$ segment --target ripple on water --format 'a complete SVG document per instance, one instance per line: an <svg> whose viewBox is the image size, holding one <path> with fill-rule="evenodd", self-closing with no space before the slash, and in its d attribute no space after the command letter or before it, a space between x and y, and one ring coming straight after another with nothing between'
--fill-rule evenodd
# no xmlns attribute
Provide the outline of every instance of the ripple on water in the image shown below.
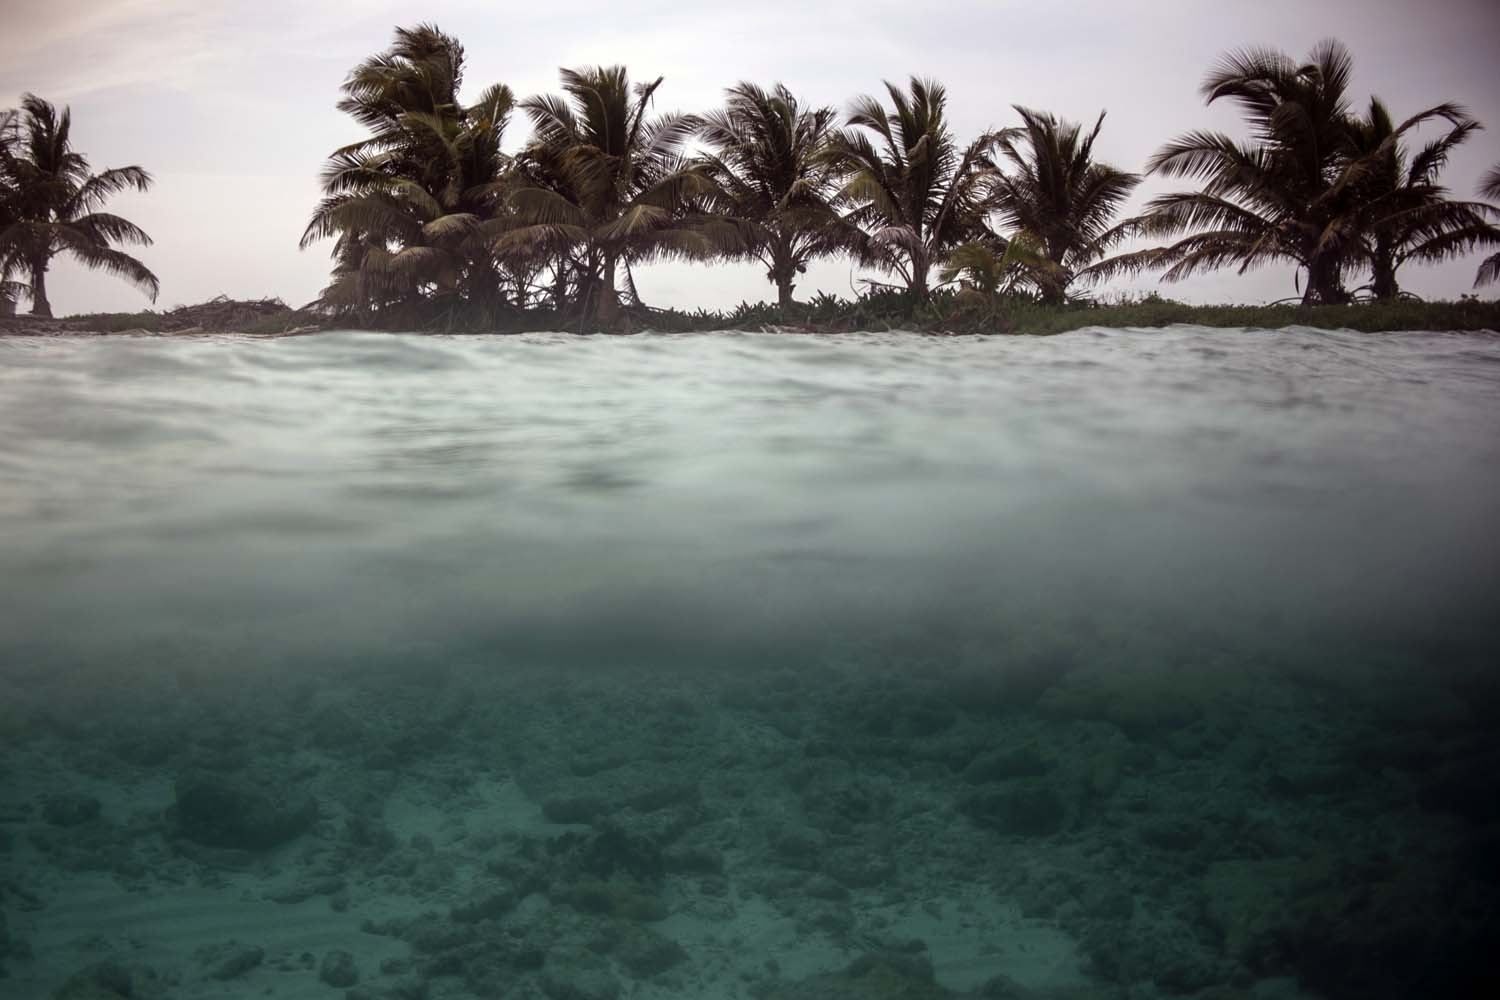
<svg viewBox="0 0 1500 1000"><path fill-rule="evenodd" d="M1500 338L1486 334L1358 334L1345 331L1216 331L1177 327L1137 332L1091 328L1051 338L934 338L898 333L806 337L749 333L591 338L552 333L500 338L333 333L275 341L115 339L0 343L0 528L10 540L0 559L0 596L32 611L39 630L86 592L144 622L194 587L193 599L277 593L279 602L315 607L337 579L341 602L421 633L464 626L450 614L389 610L406 582L370 565L432 565L436 551L453 560L450 573L423 570L421 607L470 608L478 621L527 604L528 579L508 572L526 538L525 565L597 566L611 583L584 585L578 570L553 609L575 621L689 599L731 621L746 590L774 595L786 619L871 630L922 607L986 621L1000 609L1068 603L1081 589L1122 609L1196 605L1364 621L1461 618L1496 594L1497 556L1488 510L1500 508ZM827 558L766 584L764 575L812 539ZM1402 580L1429 581L1417 596ZM138 582L111 592L102 580Z"/></svg>

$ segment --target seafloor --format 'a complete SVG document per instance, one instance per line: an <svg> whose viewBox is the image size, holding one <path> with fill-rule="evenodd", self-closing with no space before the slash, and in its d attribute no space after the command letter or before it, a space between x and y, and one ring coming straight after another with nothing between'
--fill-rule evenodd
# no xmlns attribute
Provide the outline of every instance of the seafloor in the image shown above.
<svg viewBox="0 0 1500 1000"><path fill-rule="evenodd" d="M1495 930L1494 706L1370 662L1330 677L1225 661L1213 672L1164 659L1147 669L1121 667L1152 644L1146 635L1104 632L1086 646L1118 653L1087 664L1083 641L982 648L918 634L880 650L828 652L758 671L499 671L460 662L231 681L208 665L154 684L97 678L83 689L37 676L21 681L0 710L6 749L0 810L0 953L5 997L112 998L639 998L752 997L764 1000L1132 997L1327 998L1483 996ZM1184 649L1196 661L1232 653Z"/></svg>

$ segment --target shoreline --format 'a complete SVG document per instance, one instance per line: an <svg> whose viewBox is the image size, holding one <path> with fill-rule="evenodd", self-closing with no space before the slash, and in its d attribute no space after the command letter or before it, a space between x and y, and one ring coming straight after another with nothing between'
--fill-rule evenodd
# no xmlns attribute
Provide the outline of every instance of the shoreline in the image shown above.
<svg viewBox="0 0 1500 1000"><path fill-rule="evenodd" d="M598 334L744 332L812 335L900 331L933 336L994 335L1049 335L1092 327L1161 328L1182 324L1225 329L1282 329L1294 327L1365 332L1431 331L1435 332L1500 331L1500 301L1396 302L1321 306L1281 305L1193 305L1150 297L1132 303L1046 306L1033 302L935 302L904 312L875 310L863 302L843 303L833 311L798 305L786 310L770 305L743 305L732 313L700 311L690 314L675 310L631 310L612 328L583 327L576 318L539 311L519 312L488 328L398 323L371 325L286 308L278 299L239 304L223 298L164 312L86 314L49 320L21 316L0 318L0 337L54 338L116 336L188 337L233 335L260 339L307 335L332 330L367 332L501 336L540 332L569 332Z"/></svg>
<svg viewBox="0 0 1500 1000"><path fill-rule="evenodd" d="M467 336L511 336L522 333L590 333L625 336L636 333L781 333L785 334L908 333L938 336L1044 336L1092 327L1161 328L1184 324L1231 330L1283 330L1290 327L1382 333L1398 331L1500 331L1500 301L1477 300L1348 304L1344 306L1303 306L1299 304L1200 306L1157 298L1114 304L1083 303L1051 307L1029 301L997 303L930 303L902 313L871 309L864 303L844 303L834 311L799 305L785 310L766 304L739 307L733 313L660 309L629 310L614 327L588 328L569 316L538 310L506 316L502 322L484 327L396 322L371 325L284 306L278 299L241 303L220 298L163 312L96 313L45 320L22 316L0 318L0 337L159 337L238 336L269 340L337 330L371 333L459 334Z"/></svg>

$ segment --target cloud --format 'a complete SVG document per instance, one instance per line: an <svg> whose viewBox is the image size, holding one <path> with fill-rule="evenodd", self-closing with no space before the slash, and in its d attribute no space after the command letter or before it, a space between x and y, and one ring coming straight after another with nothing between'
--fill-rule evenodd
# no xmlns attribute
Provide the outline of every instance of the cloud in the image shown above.
<svg viewBox="0 0 1500 1000"><path fill-rule="evenodd" d="M61 102L100 90L153 86L188 88L210 70L225 40L216 28L213 5L183 0L125 0L103 3L86 0L18 0L17 6L7 13L7 30L0 38L0 92L30 90Z"/></svg>

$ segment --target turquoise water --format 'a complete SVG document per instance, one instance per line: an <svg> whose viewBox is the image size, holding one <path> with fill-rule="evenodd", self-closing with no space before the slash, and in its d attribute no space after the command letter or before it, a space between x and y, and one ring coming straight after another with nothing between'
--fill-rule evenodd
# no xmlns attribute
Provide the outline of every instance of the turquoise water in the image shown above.
<svg viewBox="0 0 1500 1000"><path fill-rule="evenodd" d="M1490 995L1500 828L1500 534L1500 339L1493 335L1175 329L1087 330L1050 338L931 338L905 334L455 338L338 333L287 339L0 339L0 995L22 997L679 998L1326 998Z"/></svg>

